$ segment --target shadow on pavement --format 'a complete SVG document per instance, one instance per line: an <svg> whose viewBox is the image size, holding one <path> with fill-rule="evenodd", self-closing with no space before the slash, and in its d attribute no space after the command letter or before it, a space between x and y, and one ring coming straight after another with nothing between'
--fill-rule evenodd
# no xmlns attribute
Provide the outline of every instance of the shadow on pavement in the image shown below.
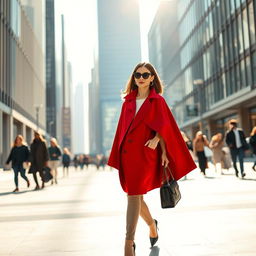
<svg viewBox="0 0 256 256"><path fill-rule="evenodd" d="M153 246L149 255L150 256L159 256L160 248L156 246L154 246L154 248Z"/></svg>

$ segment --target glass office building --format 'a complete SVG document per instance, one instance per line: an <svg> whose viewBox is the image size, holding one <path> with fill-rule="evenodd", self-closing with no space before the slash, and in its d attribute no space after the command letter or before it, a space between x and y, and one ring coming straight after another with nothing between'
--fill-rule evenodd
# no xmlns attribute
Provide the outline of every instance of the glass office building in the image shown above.
<svg viewBox="0 0 256 256"><path fill-rule="evenodd" d="M105 153L110 150L117 124L122 102L120 95L121 90L125 88L125 85L134 67L141 59L140 25L139 12L139 1L135 0L111 0L107 1L103 0L98 0L98 48L95 62L99 66L94 68L97 70L99 85L97 94L98 96L99 116L97 116L96 126L100 127L100 132L99 137L94 136L93 141L99 141L100 145L94 147L99 150L99 153Z"/></svg>
<svg viewBox="0 0 256 256"><path fill-rule="evenodd" d="M176 29L179 35L179 48L171 59L170 70L173 65L176 69L172 76L171 81L168 85L167 90L171 92L183 87L183 93L182 98L175 103L172 108L180 127L184 130L192 137L198 129L202 129L206 135L210 136L217 132L224 133L227 128L228 119L234 118L238 119L240 125L248 136L252 127L256 125L256 66L255 21L256 1L234 0L179 0L177 8L178 16L178 25ZM179 68L174 64L180 62Z"/></svg>
<svg viewBox="0 0 256 256"><path fill-rule="evenodd" d="M45 79L44 56L44 24L45 20L44 13L44 5L43 1L9 0L1 0L0 3L0 166L4 163L8 154L13 141L17 134L22 134L27 142L30 143L33 135L33 130L38 130L45 134Z"/></svg>

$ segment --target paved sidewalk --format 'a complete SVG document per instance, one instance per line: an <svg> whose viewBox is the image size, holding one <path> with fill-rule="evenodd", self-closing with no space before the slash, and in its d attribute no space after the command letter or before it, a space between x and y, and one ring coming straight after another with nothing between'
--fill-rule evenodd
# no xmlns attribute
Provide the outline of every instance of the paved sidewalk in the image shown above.
<svg viewBox="0 0 256 256"><path fill-rule="evenodd" d="M13 189L12 173L0 173L0 256L7 256L103 256L122 256L125 228L126 197L120 187L117 172L113 170L99 171L92 167L88 170L76 172L72 170L69 178L59 179L59 184L52 186L48 185L44 190L37 191L27 190L24 183L20 178L21 192L16 194L7 192ZM216 175L212 168L208 173L208 178L203 178L197 170L188 175L188 179L179 182L183 198L175 209L160 209L159 190L155 190L149 193L145 197L153 215L159 222L159 243L150 251L147 227L140 218L136 234L137 256L234 256L256 256L255 240L256 234L256 173L251 170L251 163L246 163L247 179L243 180L239 179L227 172L223 176ZM33 188L34 186L31 175L30 177Z"/></svg>

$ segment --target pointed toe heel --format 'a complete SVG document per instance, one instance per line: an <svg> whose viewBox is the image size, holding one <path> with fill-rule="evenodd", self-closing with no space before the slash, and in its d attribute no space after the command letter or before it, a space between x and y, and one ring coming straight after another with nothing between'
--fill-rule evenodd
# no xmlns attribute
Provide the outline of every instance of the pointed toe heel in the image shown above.
<svg viewBox="0 0 256 256"><path fill-rule="evenodd" d="M158 240L158 231L157 233L157 237L152 238L151 236L150 238L150 242L152 248L156 243ZM158 221L156 220L154 220L156 226L156 230L158 230Z"/></svg>

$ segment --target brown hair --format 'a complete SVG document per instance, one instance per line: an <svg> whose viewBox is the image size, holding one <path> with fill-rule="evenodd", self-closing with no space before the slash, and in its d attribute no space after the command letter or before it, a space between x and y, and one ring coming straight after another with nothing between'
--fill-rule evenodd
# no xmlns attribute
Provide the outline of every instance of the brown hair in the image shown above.
<svg viewBox="0 0 256 256"><path fill-rule="evenodd" d="M134 69L126 85L125 91L122 93L125 95L129 94L129 93L138 88L138 87L135 82L134 75L138 68L143 67L147 68L154 77L154 79L152 83L152 87L155 88L156 93L161 94L163 93L163 89L164 87L162 82L156 70L152 64L147 62L143 62L138 64L137 65Z"/></svg>
<svg viewBox="0 0 256 256"><path fill-rule="evenodd" d="M251 132L251 136L256 135L256 126L254 126Z"/></svg>
<svg viewBox="0 0 256 256"><path fill-rule="evenodd" d="M26 143L22 135L17 135L14 141L13 146L13 147L17 146L17 140L20 139L21 139L22 145L26 145Z"/></svg>
<svg viewBox="0 0 256 256"><path fill-rule="evenodd" d="M43 137L39 132L35 131L34 134L34 136L38 135L39 136L39 140L42 142L46 142L45 141Z"/></svg>

